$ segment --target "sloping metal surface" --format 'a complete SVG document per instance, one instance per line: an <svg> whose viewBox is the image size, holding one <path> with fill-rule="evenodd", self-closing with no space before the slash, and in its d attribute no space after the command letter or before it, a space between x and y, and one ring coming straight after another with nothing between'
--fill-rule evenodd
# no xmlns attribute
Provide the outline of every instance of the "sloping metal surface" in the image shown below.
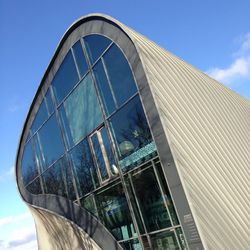
<svg viewBox="0 0 250 250"><path fill-rule="evenodd" d="M151 90L160 115L161 120L186 194L205 249L249 249L250 231L249 227L250 199L249 195L250 141L250 102L191 66L137 33L123 26L134 42L141 57Z"/></svg>

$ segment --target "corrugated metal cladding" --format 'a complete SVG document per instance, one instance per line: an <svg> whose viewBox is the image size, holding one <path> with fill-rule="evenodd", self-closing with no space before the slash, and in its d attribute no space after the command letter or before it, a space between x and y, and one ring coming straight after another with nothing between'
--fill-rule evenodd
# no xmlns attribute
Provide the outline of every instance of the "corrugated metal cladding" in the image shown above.
<svg viewBox="0 0 250 250"><path fill-rule="evenodd" d="M120 24L133 41L140 55L156 105L159 111L161 121L168 139L175 162L178 171L205 249L250 249L250 229L249 225L250 203L249 186L250 180L249 176L250 160L250 102L176 57L134 31Z"/></svg>

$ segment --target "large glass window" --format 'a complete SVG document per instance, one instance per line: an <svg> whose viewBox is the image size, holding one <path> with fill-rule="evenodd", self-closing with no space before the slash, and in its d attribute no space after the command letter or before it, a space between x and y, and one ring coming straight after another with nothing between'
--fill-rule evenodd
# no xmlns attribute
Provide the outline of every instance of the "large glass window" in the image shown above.
<svg viewBox="0 0 250 250"><path fill-rule="evenodd" d="M156 149L154 142L153 142L149 127L139 98L138 96L134 98L126 105L114 115L110 118L110 122L112 130L120 160L119 164L124 171L136 165L137 164L149 159L155 153Z"/></svg>
<svg viewBox="0 0 250 250"><path fill-rule="evenodd" d="M47 168L61 156L64 152L64 148L62 139L59 127L58 126L57 121L55 115L53 115L44 125L39 131L39 136L43 152L44 158L43 168L45 169Z"/></svg>
<svg viewBox="0 0 250 250"><path fill-rule="evenodd" d="M108 74L112 87L118 106L119 106L127 100L134 94L137 92L136 84L135 84L131 69L130 68L128 63L125 57L119 48L114 44L111 47L103 57Z"/></svg>
<svg viewBox="0 0 250 250"><path fill-rule="evenodd" d="M77 41L73 47L72 47L76 61L78 66L79 72L81 76L81 77L87 72L88 68L88 67L83 51L82 46L80 41L78 41L78 43Z"/></svg>
<svg viewBox="0 0 250 250"><path fill-rule="evenodd" d="M52 82L52 84L57 103L60 103L73 87L79 80L79 79L75 64L71 51L69 51L66 56L59 68Z"/></svg>
<svg viewBox="0 0 250 250"><path fill-rule="evenodd" d="M22 168L22 173L23 181L24 185L26 185L33 179L38 175L38 171L35 160L34 153L32 149L32 145L30 140L25 146L23 155L22 160L22 165L21 170Z"/></svg>
<svg viewBox="0 0 250 250"><path fill-rule="evenodd" d="M98 210L98 214L105 225L111 232L117 240L125 240L137 236L132 220L130 213L125 195L121 184L117 184L103 191L96 195L96 202Z"/></svg>
<svg viewBox="0 0 250 250"><path fill-rule="evenodd" d="M98 187L98 181L97 177L96 172L90 151L89 144L88 146L88 141L85 139L72 150L70 154L73 164L73 169L75 176L77 186L78 190L80 196L83 196Z"/></svg>
<svg viewBox="0 0 250 250"><path fill-rule="evenodd" d="M101 55L107 47L111 44L111 40L103 36L95 34L96 35L93 35L85 36L84 39L85 44L89 57L91 63L93 64Z"/></svg>
<svg viewBox="0 0 250 250"><path fill-rule="evenodd" d="M65 112L68 120L71 135L74 143L78 142L80 139L84 137L98 126L102 121L102 116L96 94L92 79L90 74L88 74L66 100L64 103Z"/></svg>

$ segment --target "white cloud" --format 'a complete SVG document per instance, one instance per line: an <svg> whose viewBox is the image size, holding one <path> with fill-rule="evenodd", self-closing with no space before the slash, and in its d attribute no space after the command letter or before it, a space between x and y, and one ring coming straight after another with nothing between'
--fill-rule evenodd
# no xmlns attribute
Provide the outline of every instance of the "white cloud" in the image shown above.
<svg viewBox="0 0 250 250"><path fill-rule="evenodd" d="M23 220L25 220L31 217L30 213L29 212L25 212L25 213L14 216L11 216L0 218L0 228L6 225L14 223L17 223Z"/></svg>
<svg viewBox="0 0 250 250"><path fill-rule="evenodd" d="M30 212L26 212L21 214L13 216L3 217L5 218L0 218L0 249L3 250L33 250L38 249L37 244L35 227Z"/></svg>
<svg viewBox="0 0 250 250"><path fill-rule="evenodd" d="M227 67L226 68L222 68L214 67L208 70L206 73L217 80L227 85L231 85L240 81L241 80L246 80L250 78L250 33L247 33L244 37L240 39L240 47L238 51L233 54L234 58L233 62Z"/></svg>
<svg viewBox="0 0 250 250"><path fill-rule="evenodd" d="M7 250L33 250L37 249L36 231L35 231L34 227L23 227L13 231L9 236L8 238L4 240L0 240L0 249Z"/></svg>

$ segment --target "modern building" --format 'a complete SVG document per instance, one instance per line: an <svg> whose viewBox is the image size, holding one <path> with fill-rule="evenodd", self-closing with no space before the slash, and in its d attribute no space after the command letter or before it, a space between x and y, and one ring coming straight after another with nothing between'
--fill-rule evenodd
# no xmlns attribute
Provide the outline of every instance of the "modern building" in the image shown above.
<svg viewBox="0 0 250 250"><path fill-rule="evenodd" d="M79 19L67 30L60 42L39 86L25 121L17 153L16 166L17 185L22 198L30 209L35 220L39 249L102 249L106 250L121 249L193 249L249 249L249 219L250 113L250 102L191 66L136 32L110 17L98 14L92 14Z"/></svg>

